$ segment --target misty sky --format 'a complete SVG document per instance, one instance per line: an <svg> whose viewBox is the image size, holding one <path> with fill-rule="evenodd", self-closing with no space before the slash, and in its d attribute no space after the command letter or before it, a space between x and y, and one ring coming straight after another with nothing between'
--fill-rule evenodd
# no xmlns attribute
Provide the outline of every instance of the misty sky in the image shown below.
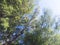
<svg viewBox="0 0 60 45"><path fill-rule="evenodd" d="M60 18L60 0L39 0L38 3L41 9L46 8L51 10L53 15L54 16L58 18Z"/></svg>

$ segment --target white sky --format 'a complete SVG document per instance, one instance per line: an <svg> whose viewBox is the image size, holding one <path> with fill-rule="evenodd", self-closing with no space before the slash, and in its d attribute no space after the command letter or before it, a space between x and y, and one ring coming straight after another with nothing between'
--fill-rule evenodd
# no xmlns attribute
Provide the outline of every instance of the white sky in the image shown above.
<svg viewBox="0 0 60 45"><path fill-rule="evenodd" d="M60 17L60 0L42 0L38 1L41 8L42 10L44 7L52 10L54 16L59 17Z"/></svg>

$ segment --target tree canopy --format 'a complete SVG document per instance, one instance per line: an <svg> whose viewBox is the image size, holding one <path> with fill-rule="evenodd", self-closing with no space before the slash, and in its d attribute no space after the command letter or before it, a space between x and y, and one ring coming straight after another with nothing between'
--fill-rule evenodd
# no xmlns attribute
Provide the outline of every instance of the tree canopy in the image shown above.
<svg viewBox="0 0 60 45"><path fill-rule="evenodd" d="M23 25L23 23L25 22L25 23L27 22L27 18L23 18L24 14L28 14L28 13L32 12L31 10L32 10L34 5L33 5L33 3L32 4L33 0L32 1L31 0L0 0L0 33L2 33L3 34L3 40L6 40L7 38L10 38L10 35L12 35L12 33L16 30L16 26L18 26L18 25ZM23 19L23 21L22 20ZM25 21L23 22L23 21Z"/></svg>
<svg viewBox="0 0 60 45"><path fill-rule="evenodd" d="M60 36L58 33L60 29L60 25L59 21L55 22L54 18L53 20L50 13L49 10L42 10L44 11L42 15L38 18L38 15L40 15L39 12L39 8L41 7L35 8L34 9L35 4L34 6L34 0L0 0L0 42L1 44L0 45L2 44L3 45L60 45L59 41L60 41L59 35Z"/></svg>

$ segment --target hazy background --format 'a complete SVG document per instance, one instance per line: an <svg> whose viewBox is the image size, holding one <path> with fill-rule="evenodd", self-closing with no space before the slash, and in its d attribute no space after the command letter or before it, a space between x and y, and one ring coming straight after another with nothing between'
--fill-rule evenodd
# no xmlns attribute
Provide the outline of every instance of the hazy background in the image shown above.
<svg viewBox="0 0 60 45"><path fill-rule="evenodd" d="M51 10L52 14L52 16L56 18L57 21L60 17L60 0L38 0L37 3L38 4L39 4L41 12L43 12L43 10L44 8L49 9Z"/></svg>

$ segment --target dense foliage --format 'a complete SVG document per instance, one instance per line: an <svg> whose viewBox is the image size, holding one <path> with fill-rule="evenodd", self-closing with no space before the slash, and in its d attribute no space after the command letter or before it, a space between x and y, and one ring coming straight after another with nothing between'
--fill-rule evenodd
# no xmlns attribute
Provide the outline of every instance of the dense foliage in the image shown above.
<svg viewBox="0 0 60 45"><path fill-rule="evenodd" d="M10 38L10 37L15 30L16 30L16 26L21 25L22 25L27 22L27 18L23 18L24 15L25 14L31 13L31 11L33 8L33 3L32 5L33 0L32 1L30 0L0 0L0 33L3 35L2 38L4 40L8 39L6 38ZM22 20L23 19L23 22Z"/></svg>
<svg viewBox="0 0 60 45"><path fill-rule="evenodd" d="M59 40L60 42L60 37L59 39L60 35L58 33L60 29L59 25L60 26L59 20L58 22L55 22L54 18L53 20L50 13L49 10L44 10L43 15L42 14L39 18L38 15L40 15L39 12L39 8L41 7L36 8L35 7L33 11L34 3L34 1L32 0L0 0L0 43L2 43L2 45L60 45Z"/></svg>

